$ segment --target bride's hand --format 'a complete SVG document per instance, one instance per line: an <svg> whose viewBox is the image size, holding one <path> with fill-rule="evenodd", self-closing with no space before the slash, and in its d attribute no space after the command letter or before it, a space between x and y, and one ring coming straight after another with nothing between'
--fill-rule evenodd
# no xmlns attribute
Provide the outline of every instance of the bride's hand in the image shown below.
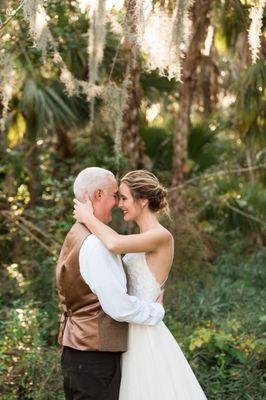
<svg viewBox="0 0 266 400"><path fill-rule="evenodd" d="M81 223L85 223L89 221L90 221L90 219L94 214L94 210L91 202L88 196L85 196L86 203L83 203L76 199L74 199L74 208L73 215L76 220Z"/></svg>

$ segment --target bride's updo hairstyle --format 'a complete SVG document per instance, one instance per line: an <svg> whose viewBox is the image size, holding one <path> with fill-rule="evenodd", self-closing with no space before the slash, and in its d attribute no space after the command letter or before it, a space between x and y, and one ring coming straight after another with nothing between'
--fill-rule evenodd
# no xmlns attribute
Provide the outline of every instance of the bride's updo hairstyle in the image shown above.
<svg viewBox="0 0 266 400"><path fill-rule="evenodd" d="M168 215L169 211L169 208L167 200L167 189L162 186L155 175L150 172L146 170L136 170L127 173L121 178L120 183L126 184L129 188L132 196L135 200L142 199L147 199L149 209L153 212L162 212Z"/></svg>

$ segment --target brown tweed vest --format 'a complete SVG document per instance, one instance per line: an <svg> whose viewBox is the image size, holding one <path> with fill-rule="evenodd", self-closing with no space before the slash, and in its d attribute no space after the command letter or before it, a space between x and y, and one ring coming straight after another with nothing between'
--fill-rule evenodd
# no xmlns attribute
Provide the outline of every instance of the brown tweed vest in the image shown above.
<svg viewBox="0 0 266 400"><path fill-rule="evenodd" d="M63 244L57 264L56 271L56 282L61 305L64 311L61 317L58 342L62 345L71 347L79 350L98 351L123 352L127 350L127 332L128 324L123 322L117 322L104 313L97 297L83 279L80 273L79 264L79 251L84 241L90 233L85 226L79 223L75 223L69 231Z"/></svg>

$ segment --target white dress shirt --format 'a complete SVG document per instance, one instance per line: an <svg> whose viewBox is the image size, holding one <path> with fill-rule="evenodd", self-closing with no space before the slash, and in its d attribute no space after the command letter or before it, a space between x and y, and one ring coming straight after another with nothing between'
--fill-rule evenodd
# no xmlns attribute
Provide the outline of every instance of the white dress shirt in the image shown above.
<svg viewBox="0 0 266 400"><path fill-rule="evenodd" d="M91 234L86 238L81 247L79 255L80 272L83 278L94 294L96 294L105 313L115 320L120 321L125 321L131 323L147 325L155 325L163 319L164 315L164 309L161 304L142 301L136 297L127 294L127 282L125 272L122 263L120 255L116 255L110 252L105 246L95 235Z"/></svg>

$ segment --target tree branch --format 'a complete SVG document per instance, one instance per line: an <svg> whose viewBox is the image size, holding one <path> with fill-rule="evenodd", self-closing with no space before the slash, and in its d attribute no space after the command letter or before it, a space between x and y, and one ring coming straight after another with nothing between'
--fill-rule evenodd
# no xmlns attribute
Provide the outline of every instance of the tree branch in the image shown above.
<svg viewBox="0 0 266 400"><path fill-rule="evenodd" d="M245 212L233 206L226 202L225 201L224 205L235 212L248 218L256 222L261 224L262 226L266 226L266 223L263 221L257 218L252 215Z"/></svg>
<svg viewBox="0 0 266 400"><path fill-rule="evenodd" d="M23 6L24 4L24 0L11 16L6 19L0 26L0 31L4 29L8 24L17 14Z"/></svg>
<svg viewBox="0 0 266 400"><path fill-rule="evenodd" d="M230 174L235 174L244 172L248 172L253 170L266 168L266 164L262 164L260 165L254 166L229 170L223 170L208 174L204 174L200 176L195 177L188 180L184 183L180 185L173 187L169 188L168 191L170 192L181 189L186 186L187 186L192 183L201 179L207 179L211 177L215 177Z"/></svg>
<svg viewBox="0 0 266 400"><path fill-rule="evenodd" d="M4 210L0 212L2 213L1 214L14 225L20 229L29 236L35 241L42 247L54 256L58 250L59 248L59 246L57 242L56 245L56 249L52 250L41 240L26 226L25 222L23 227L23 222L18 219L16 219L12 218L12 214L10 211Z"/></svg>
<svg viewBox="0 0 266 400"><path fill-rule="evenodd" d="M18 216L18 219L23 223L28 226L33 230L34 230L39 233L45 238L48 238L52 244L55 246L60 246L60 243L58 242L50 236L49 237L47 236L47 232L44 232L38 227L31 222L27 220L23 217L22 216Z"/></svg>

